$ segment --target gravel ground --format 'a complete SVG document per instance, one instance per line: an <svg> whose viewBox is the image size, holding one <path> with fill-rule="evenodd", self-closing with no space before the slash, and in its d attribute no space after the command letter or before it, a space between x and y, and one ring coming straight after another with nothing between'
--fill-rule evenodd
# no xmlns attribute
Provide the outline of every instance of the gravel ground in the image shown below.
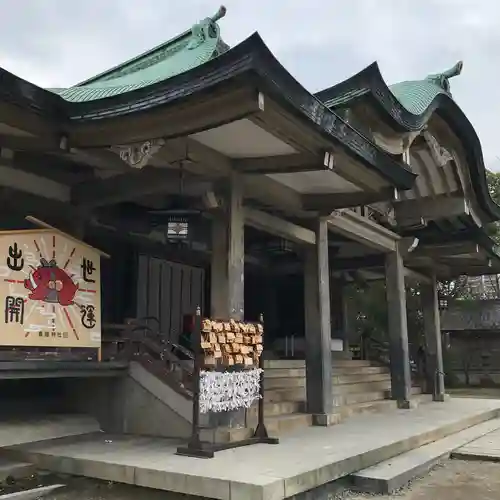
<svg viewBox="0 0 500 500"><path fill-rule="evenodd" d="M500 496L500 464L486 462L449 460L433 469L429 474L422 478L416 480L406 488L390 496L361 494L350 491L339 484L328 500L484 500L498 500ZM93 480L85 478L51 475L42 475L13 485L0 487L0 494L12 492L22 488L35 487L56 483L68 485L63 489L45 497L44 500L180 500L202 500L198 497L191 497L170 493ZM327 500L322 496L321 500Z"/></svg>
<svg viewBox="0 0 500 500"><path fill-rule="evenodd" d="M426 477L415 480L409 487L397 492L390 496L356 494L348 491L341 491L337 494L332 496L332 500L364 500L369 499L382 500L498 500L500 496L500 464L489 462L450 460L433 469Z"/></svg>
<svg viewBox="0 0 500 500"><path fill-rule="evenodd" d="M8 485L0 485L0 500L2 494L10 493L26 489L55 484L64 484L66 487L56 491L53 494L44 496L42 500L146 500L191 500L196 497L193 497L143 488L139 488L115 483L94 480L81 477L74 477L63 475L51 475L46 475L34 476L28 479ZM198 496L195 500L201 500Z"/></svg>

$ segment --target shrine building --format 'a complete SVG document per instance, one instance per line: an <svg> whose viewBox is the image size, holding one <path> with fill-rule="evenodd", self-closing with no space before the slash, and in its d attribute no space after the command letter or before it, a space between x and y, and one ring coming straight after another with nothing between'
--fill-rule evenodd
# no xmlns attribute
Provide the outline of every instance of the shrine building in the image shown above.
<svg viewBox="0 0 500 500"><path fill-rule="evenodd" d="M0 413L23 414L28 400L41 413L82 413L94 417L102 431L187 440L192 430L195 362L200 347L192 343L197 314L223 324L257 323L263 317L263 334L243 348L220 346L230 342L205 337L205 359L235 371L239 365L262 366L264 371L264 418L268 433L279 437L315 426L331 426L365 410L412 409L424 401L445 402L445 394L437 282L465 275L500 274L500 260L487 228L500 218L500 210L489 194L481 145L474 128L453 98L453 78L460 78L463 63L417 80L388 85L375 62L355 75L314 95L286 71L257 33L231 48L223 41L222 28L227 10L222 9L165 43L71 87L44 89L0 68L0 239L5 335L0 336ZM380 350L364 352L363 359L353 359L350 345L357 342L345 315L347 286L385 280L388 312L387 338ZM218 443L236 442L253 435L258 421L257 404L200 420L201 439ZM408 337L406 286L417 283L421 286L425 339L425 375L419 379L412 368L413 346Z"/></svg>

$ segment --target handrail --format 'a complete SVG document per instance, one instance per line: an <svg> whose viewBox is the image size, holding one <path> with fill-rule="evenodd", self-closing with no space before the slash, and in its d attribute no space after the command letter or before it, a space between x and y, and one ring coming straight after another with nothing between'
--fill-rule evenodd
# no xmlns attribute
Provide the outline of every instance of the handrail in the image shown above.
<svg viewBox="0 0 500 500"><path fill-rule="evenodd" d="M153 319L159 326L159 321L154 317L128 319L125 324L103 325L103 329L118 330L121 334L117 337L111 337L103 336L103 343L117 347L115 356L124 357L130 361L134 360L140 362L144 367L163 379L173 389L187 397L191 397L191 393L187 388L193 374L193 367L190 366L194 356L190 350L165 338L159 331L154 331L146 322ZM176 352L182 353L188 359L184 362L177 357ZM104 360L107 356L108 352L105 348L103 352ZM122 349L118 349L118 344L122 344ZM115 359L112 353L110 359Z"/></svg>

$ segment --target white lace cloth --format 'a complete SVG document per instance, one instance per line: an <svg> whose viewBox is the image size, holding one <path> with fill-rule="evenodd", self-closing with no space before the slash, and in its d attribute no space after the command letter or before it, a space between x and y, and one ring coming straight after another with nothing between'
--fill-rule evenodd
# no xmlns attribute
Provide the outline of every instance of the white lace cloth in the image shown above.
<svg viewBox="0 0 500 500"><path fill-rule="evenodd" d="M244 408L249 408L255 400L260 398L260 377L263 370L259 368L237 372L226 372L204 371L200 372L200 413L229 411Z"/></svg>

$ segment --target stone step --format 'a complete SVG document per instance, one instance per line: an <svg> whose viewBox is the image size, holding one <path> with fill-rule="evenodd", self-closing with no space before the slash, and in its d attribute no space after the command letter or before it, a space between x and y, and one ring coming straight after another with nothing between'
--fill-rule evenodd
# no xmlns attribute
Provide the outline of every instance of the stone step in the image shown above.
<svg viewBox="0 0 500 500"><path fill-rule="evenodd" d="M341 368L335 368L332 372L333 377L367 377L371 375L376 376L381 375L390 376L390 372L386 368L375 366L365 366L367 367ZM265 370L264 375L265 379L288 378L305 378L306 374L306 368L277 368Z"/></svg>
<svg viewBox="0 0 500 500"><path fill-rule="evenodd" d="M279 435L295 431L297 429L307 427L312 425L312 417L310 414L302 413L295 413L297 414L275 416L266 418L265 421L266 427L271 436L274 435Z"/></svg>
<svg viewBox="0 0 500 500"><path fill-rule="evenodd" d="M336 409L336 413L340 414L343 419L355 415L370 413L381 412L389 410L397 409L397 403L395 400L385 399L378 399L368 401L340 406ZM427 403L432 401L432 395L421 394L412 397L412 401L418 404Z"/></svg>
<svg viewBox="0 0 500 500"><path fill-rule="evenodd" d="M34 465L30 463L26 462L19 462L0 457L0 483L4 482L9 478L17 479L21 479L26 478L30 476L34 473L36 469Z"/></svg>
<svg viewBox="0 0 500 500"><path fill-rule="evenodd" d="M340 406L384 399L390 399L391 395L390 388L390 381L376 382L372 384L347 384L338 386L334 386L334 406ZM305 386L292 387L286 388L269 388L266 383L264 402L304 402L306 399L306 391ZM421 393L420 387L414 387L411 394L416 395Z"/></svg>
<svg viewBox="0 0 500 500"><path fill-rule="evenodd" d="M350 479L355 488L365 492L380 494L390 494L406 485L413 479L426 473L434 466L444 459L448 458L453 451L476 439L486 435L500 428L500 419L495 419L477 424L441 438L429 444L413 449L402 454L351 475Z"/></svg>
<svg viewBox="0 0 500 500"><path fill-rule="evenodd" d="M265 402L298 402L305 401L306 397L306 391L305 386L300 387L282 388L277 388L271 389L266 385L264 399Z"/></svg>
<svg viewBox="0 0 500 500"><path fill-rule="evenodd" d="M334 395L333 402L334 406L339 407L347 406L357 404L367 403L377 401L382 401L387 399L388 397L387 391L376 391L374 392L349 393L342 395Z"/></svg>
<svg viewBox="0 0 500 500"><path fill-rule="evenodd" d="M200 438L202 442L215 443L232 443L250 438L254 434L254 429L249 427L234 428L224 427L219 427L214 429L201 429L200 434Z"/></svg>
<svg viewBox="0 0 500 500"><path fill-rule="evenodd" d="M264 369L286 369L290 368L294 369L301 368L305 368L305 360L300 360L296 359L290 360L284 360L281 359L277 360L264 360L263 365ZM359 360L339 359L332 361L332 365L336 368L346 368L373 367L378 365L366 360Z"/></svg>
<svg viewBox="0 0 500 500"><path fill-rule="evenodd" d="M343 386L363 384L381 383L384 382L390 386L390 381L391 377L389 373L380 373L378 374L363 374L341 375L334 375L332 378L332 382L334 386ZM306 383L306 377L291 377L275 378L267 378L265 384L266 390L291 388L296 387L305 387Z"/></svg>
<svg viewBox="0 0 500 500"><path fill-rule="evenodd" d="M332 368L332 375L339 375L372 374L390 373L388 367L378 366L346 366L342 367L334 366Z"/></svg>
<svg viewBox="0 0 500 500"><path fill-rule="evenodd" d="M413 386L411 389L411 395L415 396L416 395L422 394L422 388L418 386ZM386 397L387 399L391 399L391 390L389 389L386 393Z"/></svg>
<svg viewBox="0 0 500 500"><path fill-rule="evenodd" d="M451 454L451 458L455 459L471 461L476 460L487 462L493 462L497 463L500 462L500 429L496 429L488 434L478 438L457 449Z"/></svg>
<svg viewBox="0 0 500 500"><path fill-rule="evenodd" d="M263 360L263 366L264 370L271 369L290 369L305 368L305 360L297 360L299 359L287 360L279 359L277 360Z"/></svg>
<svg viewBox="0 0 500 500"><path fill-rule="evenodd" d="M306 384L306 380L305 377L290 377L286 378L272 378L265 380L265 390L281 389L292 388L304 388Z"/></svg>
<svg viewBox="0 0 500 500"><path fill-rule="evenodd" d="M305 368L277 368L273 369L265 369L264 374L265 380L269 379L278 378L286 378L290 377L299 378L305 378L306 374Z"/></svg>
<svg viewBox="0 0 500 500"><path fill-rule="evenodd" d="M332 381L334 385L343 385L363 383L370 383L375 382L390 381L391 377L390 373L379 373L375 374L351 374L333 375Z"/></svg>
<svg viewBox="0 0 500 500"><path fill-rule="evenodd" d="M391 387L391 383L390 379L385 380L372 382L341 384L334 385L332 391L334 395L352 394L360 392L371 392L388 391Z"/></svg>
<svg viewBox="0 0 500 500"><path fill-rule="evenodd" d="M296 414L270 416L265 418L265 423L267 430L271 436L276 436L295 431L296 429L307 427L312 425L312 415L304 413L294 413ZM256 423L255 420L247 427L236 428L220 427L213 429L202 429L200 436L201 440L207 442L226 443L235 442L249 438L253 435Z"/></svg>
<svg viewBox="0 0 500 500"><path fill-rule="evenodd" d="M302 412L305 407L305 402L299 401L285 401L281 402L264 402L264 413L265 417L290 414ZM247 418L256 418L258 414L258 405L257 403L247 410Z"/></svg>

